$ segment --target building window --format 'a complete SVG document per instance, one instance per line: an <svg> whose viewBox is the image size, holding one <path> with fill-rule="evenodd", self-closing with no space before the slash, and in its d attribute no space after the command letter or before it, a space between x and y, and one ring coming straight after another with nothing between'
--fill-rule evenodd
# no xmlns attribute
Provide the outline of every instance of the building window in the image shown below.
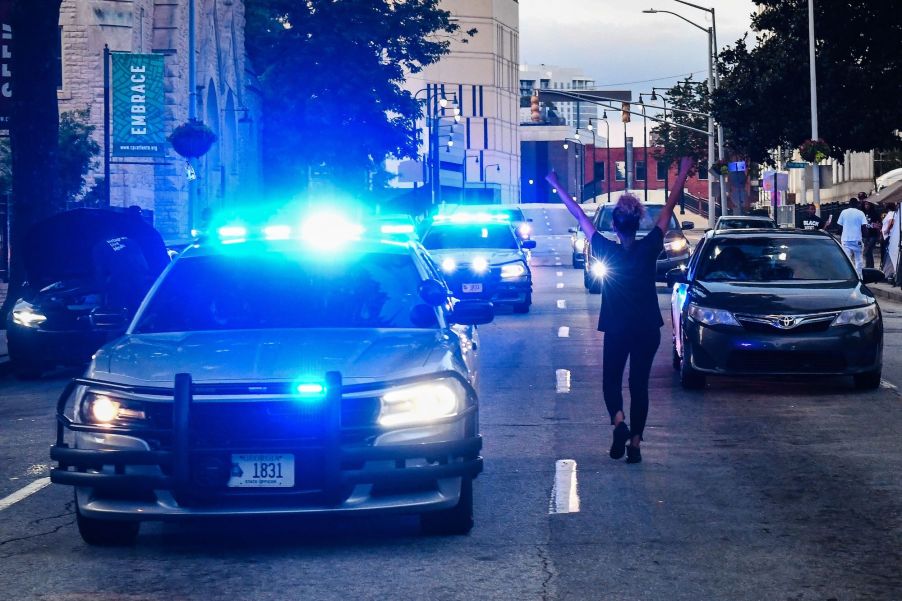
<svg viewBox="0 0 902 601"><path fill-rule="evenodd" d="M605 161L595 161L594 172L596 181L605 181L606 177Z"/></svg>
<svg viewBox="0 0 902 601"><path fill-rule="evenodd" d="M626 177L626 163L623 161L615 161L615 181L625 181Z"/></svg>
<svg viewBox="0 0 902 601"><path fill-rule="evenodd" d="M698 180L708 180L708 169L707 165L701 163L698 168Z"/></svg>
<svg viewBox="0 0 902 601"><path fill-rule="evenodd" d="M661 181L667 179L667 164L663 161L656 161L656 180Z"/></svg>
<svg viewBox="0 0 902 601"><path fill-rule="evenodd" d="M645 181L646 177L646 169L644 161L636 161L635 165L636 179L638 181Z"/></svg>
<svg viewBox="0 0 902 601"><path fill-rule="evenodd" d="M55 62L57 89L62 91L63 87L63 54L62 50L63 28L59 26L58 30L58 34L56 42L55 55Z"/></svg>

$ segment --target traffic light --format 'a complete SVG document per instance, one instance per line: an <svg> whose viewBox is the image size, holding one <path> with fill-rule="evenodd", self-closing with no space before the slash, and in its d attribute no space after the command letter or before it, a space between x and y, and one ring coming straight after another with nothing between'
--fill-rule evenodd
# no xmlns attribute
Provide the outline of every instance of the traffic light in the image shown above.
<svg viewBox="0 0 902 601"><path fill-rule="evenodd" d="M630 103L626 102L622 102L622 112L621 119L624 124L630 122Z"/></svg>

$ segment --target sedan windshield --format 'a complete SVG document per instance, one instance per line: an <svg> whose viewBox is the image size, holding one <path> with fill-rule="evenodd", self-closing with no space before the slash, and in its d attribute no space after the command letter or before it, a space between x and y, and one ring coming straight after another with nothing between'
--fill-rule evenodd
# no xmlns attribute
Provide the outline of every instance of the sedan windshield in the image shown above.
<svg viewBox="0 0 902 601"><path fill-rule="evenodd" d="M465 225L444 226L434 228L429 231L423 240L423 246L430 250L476 248L515 250L519 248L517 240L509 225L505 224L467 224Z"/></svg>
<svg viewBox="0 0 902 601"><path fill-rule="evenodd" d="M663 205L645 205L646 212L639 224L639 231L647 232L652 230L655 226L663 209ZM613 231L613 206L605 206L601 210L596 229L600 231ZM668 229L675 230L680 228L675 218L672 215Z"/></svg>
<svg viewBox="0 0 902 601"><path fill-rule="evenodd" d="M759 220L741 219L720 219L718 229L741 229L764 228L769 228L774 229L777 227L774 221L763 219Z"/></svg>
<svg viewBox="0 0 902 601"><path fill-rule="evenodd" d="M174 264L140 316L133 332L142 333L281 328L411 328L424 307L417 292L421 279L411 256L398 254L352 254L339 260L270 253L259 255L222 255L182 258Z"/></svg>
<svg viewBox="0 0 902 601"><path fill-rule="evenodd" d="M856 275L844 253L834 241L828 239L758 238L714 239L705 248L699 264L697 279L710 282L734 281L749 282L764 282L797 280L850 281L856 279Z"/></svg>

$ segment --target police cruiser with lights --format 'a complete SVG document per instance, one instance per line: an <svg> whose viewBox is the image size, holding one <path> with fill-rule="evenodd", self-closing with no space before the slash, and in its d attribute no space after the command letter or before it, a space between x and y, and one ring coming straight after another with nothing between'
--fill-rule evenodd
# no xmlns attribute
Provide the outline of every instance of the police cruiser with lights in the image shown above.
<svg viewBox="0 0 902 601"><path fill-rule="evenodd" d="M74 486L77 523L83 539L90 544L130 544L137 538L141 521L213 516L393 512L420 513L423 530L432 533L467 533L473 524L473 480L482 470L478 424L476 325L493 320L491 302L454 300L424 248L415 243L366 238L362 229L333 217L309 220L301 227L234 224L218 228L219 235L187 248L157 280L123 336L99 349L84 376L71 382L59 399L51 481Z"/></svg>
<svg viewBox="0 0 902 601"><path fill-rule="evenodd" d="M532 281L528 251L536 247L535 240L521 240L514 231L510 222L504 215L481 213L458 213L447 216L441 214L435 217L432 225L423 237L423 244L440 267L449 286L456 297L463 299L482 299L511 306L515 313L528 313L532 302Z"/></svg>

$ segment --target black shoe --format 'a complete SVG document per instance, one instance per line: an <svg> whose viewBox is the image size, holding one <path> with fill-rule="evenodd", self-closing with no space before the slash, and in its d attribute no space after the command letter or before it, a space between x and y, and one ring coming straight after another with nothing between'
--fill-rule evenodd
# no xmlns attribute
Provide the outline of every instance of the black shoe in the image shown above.
<svg viewBox="0 0 902 601"><path fill-rule="evenodd" d="M629 440L631 436L629 428L625 422L621 422L613 429L613 442L610 449L610 457L613 459L621 459L624 455L627 441Z"/></svg>
<svg viewBox="0 0 902 601"><path fill-rule="evenodd" d="M633 464L639 463L642 461L640 449L641 448L630 445L626 449L627 458L626 463Z"/></svg>

